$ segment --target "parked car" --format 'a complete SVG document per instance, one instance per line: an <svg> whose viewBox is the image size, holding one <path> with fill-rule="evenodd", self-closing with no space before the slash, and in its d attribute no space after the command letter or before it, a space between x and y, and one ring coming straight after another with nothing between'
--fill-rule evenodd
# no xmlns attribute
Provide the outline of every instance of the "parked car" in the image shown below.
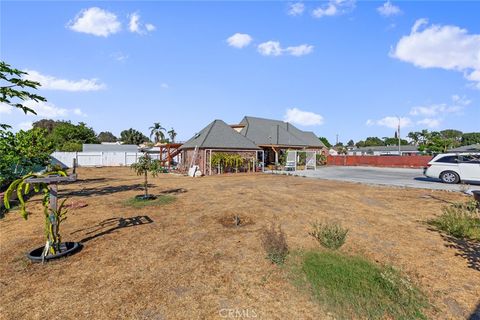
<svg viewBox="0 0 480 320"><path fill-rule="evenodd" d="M424 175L428 177L441 179L443 183L455 184L464 181L480 182L480 153L444 153L436 156L429 162L426 168L424 168Z"/></svg>

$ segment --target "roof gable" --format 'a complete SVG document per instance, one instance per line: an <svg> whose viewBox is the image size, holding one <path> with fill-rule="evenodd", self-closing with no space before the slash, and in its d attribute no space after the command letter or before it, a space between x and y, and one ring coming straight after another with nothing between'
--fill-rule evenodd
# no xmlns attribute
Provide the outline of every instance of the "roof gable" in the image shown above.
<svg viewBox="0 0 480 320"><path fill-rule="evenodd" d="M276 120L260 118L246 116L245 118L239 123L246 126L239 132L243 135L253 141L258 145L285 145L305 147L324 147L323 143L317 138L313 132L302 131L291 124L287 122Z"/></svg>
<svg viewBox="0 0 480 320"><path fill-rule="evenodd" d="M243 136L233 129L222 120L215 120L182 145L179 149L186 149L198 147L198 148L229 149L245 149L254 150L259 149L254 142Z"/></svg>

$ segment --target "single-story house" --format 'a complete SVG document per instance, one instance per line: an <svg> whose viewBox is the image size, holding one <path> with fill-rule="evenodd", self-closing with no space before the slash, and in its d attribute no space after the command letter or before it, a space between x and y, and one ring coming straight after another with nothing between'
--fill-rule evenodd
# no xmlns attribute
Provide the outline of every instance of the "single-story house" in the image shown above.
<svg viewBox="0 0 480 320"><path fill-rule="evenodd" d="M317 136L312 132L300 130L288 122L247 116L246 115L239 124L229 125L221 120L215 120L180 147L182 154L182 166L184 170L194 164L199 166L203 174L211 174L213 169L211 165L212 154L216 152L232 152L239 153L248 158L254 158L255 167L262 167L266 165L279 163L279 155L287 150L308 151L315 151L319 153L328 153L327 149Z"/></svg>
<svg viewBox="0 0 480 320"><path fill-rule="evenodd" d="M277 164L279 161L279 155L282 151L289 150L315 151L325 153L329 152L326 147L312 131L303 131L288 122L276 120L255 117L245 116L239 124L231 126L242 135L254 142L257 146L263 149L265 153L265 165L272 164Z"/></svg>
<svg viewBox="0 0 480 320"><path fill-rule="evenodd" d="M418 155L422 153L419 151L417 146L411 145L401 145L399 154L399 146L377 146L363 147L352 149L347 151L347 155L360 156L376 155L374 156L383 155Z"/></svg>
<svg viewBox="0 0 480 320"><path fill-rule="evenodd" d="M233 153L241 155L243 159L248 159L252 166L251 169L258 167L259 152L262 152L262 149L258 147L255 143L239 133L230 126L221 120L215 120L208 125L183 144L179 149L181 153L181 166L185 171L193 165L197 165L202 174L212 174L216 168L212 164L212 156L216 153Z"/></svg>
<svg viewBox="0 0 480 320"><path fill-rule="evenodd" d="M456 148L448 150L450 152L480 152L480 144L474 144L470 145L463 146Z"/></svg>

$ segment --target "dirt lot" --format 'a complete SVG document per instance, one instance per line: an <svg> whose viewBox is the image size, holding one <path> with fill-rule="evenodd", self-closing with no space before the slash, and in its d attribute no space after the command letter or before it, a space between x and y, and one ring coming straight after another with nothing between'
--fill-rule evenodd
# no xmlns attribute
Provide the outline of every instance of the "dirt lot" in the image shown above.
<svg viewBox="0 0 480 320"><path fill-rule="evenodd" d="M125 206L123 201L137 194L142 180L127 168L92 168L79 170L80 182L60 187L61 193L68 196L71 203L87 203L88 207L72 210L63 227L63 240L84 242L84 250L68 258L43 265L29 263L24 256L25 251L43 244L43 219L38 200L28 222L13 211L0 221L0 319L218 319L227 314L225 310L234 309L261 319L303 319L324 318L326 314L306 293L301 292L286 279L285 272L267 261L259 240L261 229L272 221L281 222L291 249L311 248L319 246L308 234L311 222L325 218L337 220L350 229L349 238L342 250L363 255L378 262L391 264L401 269L422 287L437 308L429 311L430 318L468 319L480 302L480 264L477 244L451 241L430 229L424 222L440 212L446 201L459 201L465 197L457 193L382 187L273 175L242 175L193 178L165 175L150 180L152 194L183 187L184 191L175 195L177 201L157 207L134 209ZM251 223L239 228L224 227L221 222L237 213Z"/></svg>

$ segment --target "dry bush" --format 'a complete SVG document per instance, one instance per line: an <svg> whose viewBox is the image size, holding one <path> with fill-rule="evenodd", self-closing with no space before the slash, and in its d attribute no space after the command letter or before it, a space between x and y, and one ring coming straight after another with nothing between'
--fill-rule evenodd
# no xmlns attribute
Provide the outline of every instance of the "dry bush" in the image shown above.
<svg viewBox="0 0 480 320"><path fill-rule="evenodd" d="M323 246L327 248L335 250L341 247L345 243L348 232L348 229L344 228L339 224L334 222L330 222L322 223L317 222L312 224L313 231L309 233L312 236Z"/></svg>
<svg viewBox="0 0 480 320"><path fill-rule="evenodd" d="M275 227L275 224L272 223L269 229L264 229L262 235L262 244L267 254L267 258L273 263L280 265L284 263L289 251L285 233L284 233L279 223L278 228Z"/></svg>

